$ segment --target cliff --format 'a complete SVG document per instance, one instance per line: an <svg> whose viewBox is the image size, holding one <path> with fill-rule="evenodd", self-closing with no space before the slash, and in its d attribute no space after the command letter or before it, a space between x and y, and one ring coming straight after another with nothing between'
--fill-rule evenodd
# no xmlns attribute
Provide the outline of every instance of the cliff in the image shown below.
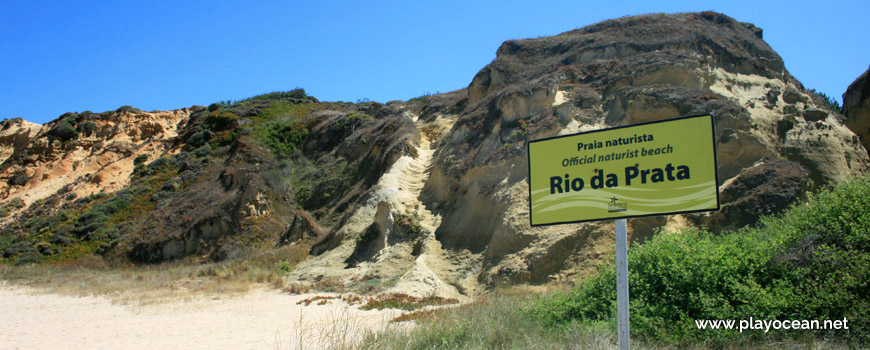
<svg viewBox="0 0 870 350"><path fill-rule="evenodd" d="M843 125L843 116L813 102L815 97L787 72L781 58L762 40L762 29L713 12L668 15L648 15L612 20L547 38L507 41L497 50L497 58L476 75L467 89L429 99L419 118L425 121L454 120L451 130L432 143L434 150L430 171L419 198L425 209L407 213L395 205L375 207L375 200L357 210L362 223L346 232L348 238L372 222L381 232L378 254L349 268L341 263L359 245L349 238L333 250L310 260L290 275L290 280L303 282L336 275L349 280L388 279L400 273L395 288L449 294L472 294L499 283L540 283L564 279L593 267L613 251L613 226L608 222L530 228L528 216L526 142L534 139L686 115L711 113L715 116L723 211L706 215L660 217L630 220L630 240L640 242L654 233L654 228L704 224L718 230L755 223L760 215L781 212L812 184L819 185L866 172L870 163L854 134ZM415 215L424 228L418 238L396 233L403 230L385 219L385 210L395 215ZM428 289L419 286L430 280Z"/></svg>
<svg viewBox="0 0 870 350"><path fill-rule="evenodd" d="M867 78L870 73L870 68L865 72L854 81L847 89L843 96L844 105L843 106L843 113L846 118L846 125L859 136L865 149L870 150L870 79Z"/></svg>

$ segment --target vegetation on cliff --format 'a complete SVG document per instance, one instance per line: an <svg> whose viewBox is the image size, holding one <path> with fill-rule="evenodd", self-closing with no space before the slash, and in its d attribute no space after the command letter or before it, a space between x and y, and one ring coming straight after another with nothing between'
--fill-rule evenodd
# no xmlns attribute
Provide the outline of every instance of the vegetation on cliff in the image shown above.
<svg viewBox="0 0 870 350"><path fill-rule="evenodd" d="M870 313L870 232L870 178L864 177L846 181L808 196L807 202L796 205L780 216L765 217L759 226L715 234L699 229L688 229L673 233L663 233L629 251L631 329L634 340L641 344L677 344L690 347L719 347L756 348L775 339L778 344L813 342L813 338L854 344L867 344L870 327L866 316ZM597 273L581 279L576 287L544 297L529 297L527 293L494 294L457 310L415 315L422 325L408 333L372 335L368 340L369 345L414 349L443 348L546 348L574 348L578 344L588 344L584 348L603 347L615 340L616 318L615 266L604 263ZM747 320L751 318L765 320L848 320L846 330L804 330L743 330L699 330L694 320Z"/></svg>
<svg viewBox="0 0 870 350"><path fill-rule="evenodd" d="M375 103L322 103L299 89L291 91L270 93L239 101L216 103L206 107L195 106L167 152L148 163L148 155L135 156L129 185L115 193L100 193L84 198L76 198L69 185L56 193L33 203L19 212L16 220L9 220L0 230L0 262L22 264L37 262L73 264L95 254L119 265L125 262L152 263L173 260L194 255L210 260L236 259L247 249L267 251L279 245L279 240L296 210L310 211L327 231L343 217L345 211L385 170L402 152L410 152L408 144L413 144L416 131L400 105L387 106ZM67 113L53 123L46 137L59 139L75 148L81 134L93 134L95 126L80 120L82 115L110 118L120 112L145 113L128 106L105 115ZM19 200L4 206L5 213L22 208ZM309 244L318 237L309 237L305 244Z"/></svg>

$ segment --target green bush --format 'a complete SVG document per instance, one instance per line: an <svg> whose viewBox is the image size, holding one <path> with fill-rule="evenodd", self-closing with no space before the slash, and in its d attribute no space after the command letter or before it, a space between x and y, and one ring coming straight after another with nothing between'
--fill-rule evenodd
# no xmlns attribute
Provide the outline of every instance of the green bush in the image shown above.
<svg viewBox="0 0 870 350"><path fill-rule="evenodd" d="M125 112L132 113L143 113L143 111L139 109L133 107L129 105L125 105L120 107L114 112L119 113Z"/></svg>
<svg viewBox="0 0 870 350"><path fill-rule="evenodd" d="M81 133L88 137L92 135L96 128L96 124L92 121L86 121L81 123L76 126L76 130Z"/></svg>
<svg viewBox="0 0 870 350"><path fill-rule="evenodd" d="M94 201L97 200L104 198L108 196L108 194L104 193L100 192L102 193L96 193L86 197L77 199L74 203L78 206L85 206Z"/></svg>
<svg viewBox="0 0 870 350"><path fill-rule="evenodd" d="M810 89L809 92L814 95L814 101L821 106L829 109L838 113L842 113L842 107L839 102L834 98L829 96L822 92L818 91L814 89Z"/></svg>
<svg viewBox="0 0 870 350"><path fill-rule="evenodd" d="M101 203L94 208L93 210L97 211L101 211L107 214L112 214L117 212L125 208L131 204L128 200L120 199L116 199Z"/></svg>
<svg viewBox="0 0 870 350"><path fill-rule="evenodd" d="M280 273L284 274L288 273L293 270L293 264L288 260L279 260L275 265L275 269Z"/></svg>
<svg viewBox="0 0 870 350"><path fill-rule="evenodd" d="M12 186L22 186L28 182L31 178L31 177L27 175L21 170L17 170L19 171L14 172L12 178L11 176L7 182L8 184Z"/></svg>
<svg viewBox="0 0 870 350"><path fill-rule="evenodd" d="M260 135L262 142L275 152L278 156L289 156L295 151L296 147L304 141L308 134L308 129L304 126L294 121L271 123L262 128Z"/></svg>
<svg viewBox="0 0 870 350"><path fill-rule="evenodd" d="M290 91L279 91L258 95L250 98L247 100L260 101L268 100L291 99L306 99L309 97L306 93L304 89L300 88L296 88Z"/></svg>
<svg viewBox="0 0 870 350"><path fill-rule="evenodd" d="M422 232L422 227L418 222L415 217L401 214L397 214L395 221L399 226L405 228L406 232L414 234L418 234Z"/></svg>
<svg viewBox="0 0 870 350"><path fill-rule="evenodd" d="M781 137L779 138L785 139L787 133L797 125L797 120L793 115L788 115L784 117L777 120L777 134Z"/></svg>
<svg viewBox="0 0 870 350"><path fill-rule="evenodd" d="M198 148L193 152L196 157L202 157L206 156L212 152L213 148L209 145L205 145L199 148Z"/></svg>
<svg viewBox="0 0 870 350"><path fill-rule="evenodd" d="M80 120L80 115L77 113L71 112L67 112L63 114L57 119L65 120L70 123L74 125Z"/></svg>
<svg viewBox="0 0 870 350"><path fill-rule="evenodd" d="M716 235L702 230L688 229L676 234L660 234L642 246L632 248L629 255L632 332L654 340L679 343L710 340L724 342L741 335L736 331L698 330L693 320L723 319L804 320L849 320L850 331L834 331L833 335L864 342L870 340L870 284L870 209L870 179L862 178L844 182L830 190L825 189L809 197L807 205L796 206L780 217L765 217L760 227ZM574 321L615 325L615 272L612 265L607 265L597 274L584 280L572 291L537 303L530 311L538 320L549 325L565 324Z"/></svg>
<svg viewBox="0 0 870 350"><path fill-rule="evenodd" d="M145 163L148 159L149 158L148 154L141 154L135 158L133 162L135 166L136 165L139 165Z"/></svg>
<svg viewBox="0 0 870 350"><path fill-rule="evenodd" d="M354 238L357 243L367 243L373 240L379 236L379 232L375 226L371 224L365 231L360 233Z"/></svg>
<svg viewBox="0 0 870 350"><path fill-rule="evenodd" d="M19 198L14 198L0 205L0 217L5 217L9 215L13 211L23 208L26 204Z"/></svg>
<svg viewBox="0 0 870 350"><path fill-rule="evenodd" d="M422 95L414 98L412 98L407 101L408 103L424 105L427 103L432 94L428 92L427 92Z"/></svg>
<svg viewBox="0 0 870 350"><path fill-rule="evenodd" d="M187 141L187 142L191 147L196 148L203 146L210 138L210 133L206 131L200 131L191 135Z"/></svg>
<svg viewBox="0 0 870 350"><path fill-rule="evenodd" d="M85 224L102 223L107 221L110 215L115 213L129 206L130 202L128 200L116 199L100 203L96 205L90 210L83 214L78 219L78 223Z"/></svg>
<svg viewBox="0 0 870 350"><path fill-rule="evenodd" d="M219 112L215 111L210 113L208 117L204 121L204 123L209 129L218 131L225 130L235 122L239 120L239 118L236 114L229 112Z"/></svg>
<svg viewBox="0 0 870 350"><path fill-rule="evenodd" d="M62 141L66 141L77 137L78 132L74 126L69 122L68 118L60 121L48 131L48 135L54 138L58 139Z"/></svg>

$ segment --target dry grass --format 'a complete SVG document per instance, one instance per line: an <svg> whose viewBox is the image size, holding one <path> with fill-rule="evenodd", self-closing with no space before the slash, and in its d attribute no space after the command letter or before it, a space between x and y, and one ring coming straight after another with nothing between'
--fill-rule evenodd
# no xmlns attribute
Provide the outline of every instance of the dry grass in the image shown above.
<svg viewBox="0 0 870 350"><path fill-rule="evenodd" d="M288 246L256 255L250 255L243 259L215 263L199 264L179 262L140 266L109 267L99 257L92 257L76 265L34 265L18 266L0 265L0 278L15 284L25 285L45 292L76 296L104 296L116 303L141 305L181 300L225 294L242 293L264 286L280 289L285 288L282 276L291 270L307 256L307 248L300 246Z"/></svg>
<svg viewBox="0 0 870 350"><path fill-rule="evenodd" d="M410 324L380 326L388 323L367 321L362 316L352 314L345 308L330 314L326 320L316 321L306 321L301 312L298 321L293 324L288 331L289 339L282 337L280 333L276 335L272 348L276 350L294 350L317 349L346 350L359 349L360 339L375 332L390 332L403 331L409 328Z"/></svg>
<svg viewBox="0 0 870 350"><path fill-rule="evenodd" d="M549 327L537 322L523 311L530 302L554 292L554 288L512 287L497 290L472 302L453 307L420 310L402 315L394 319L396 327L377 332L369 332L354 349L615 349L617 342L615 331L610 325L574 323L556 327ZM803 337L788 339L767 338L739 340L725 346L702 343L676 345L650 342L636 338L632 338L632 349L695 349L699 350L714 349L848 349L847 345L834 341L819 339L808 333ZM410 328L409 323L418 325Z"/></svg>
<svg viewBox="0 0 870 350"><path fill-rule="evenodd" d="M348 291L348 286L339 278L326 278L314 283L299 283L295 282L287 284L283 287L283 291L294 294L306 294L312 292L344 293Z"/></svg>

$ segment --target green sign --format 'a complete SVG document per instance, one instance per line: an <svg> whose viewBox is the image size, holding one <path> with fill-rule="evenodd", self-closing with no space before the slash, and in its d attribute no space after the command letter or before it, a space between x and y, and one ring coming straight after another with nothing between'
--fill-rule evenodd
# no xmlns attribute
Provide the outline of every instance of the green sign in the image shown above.
<svg viewBox="0 0 870 350"><path fill-rule="evenodd" d="M712 115L700 115L599 130L532 141L528 144L531 226L715 210L719 210L717 168Z"/></svg>

